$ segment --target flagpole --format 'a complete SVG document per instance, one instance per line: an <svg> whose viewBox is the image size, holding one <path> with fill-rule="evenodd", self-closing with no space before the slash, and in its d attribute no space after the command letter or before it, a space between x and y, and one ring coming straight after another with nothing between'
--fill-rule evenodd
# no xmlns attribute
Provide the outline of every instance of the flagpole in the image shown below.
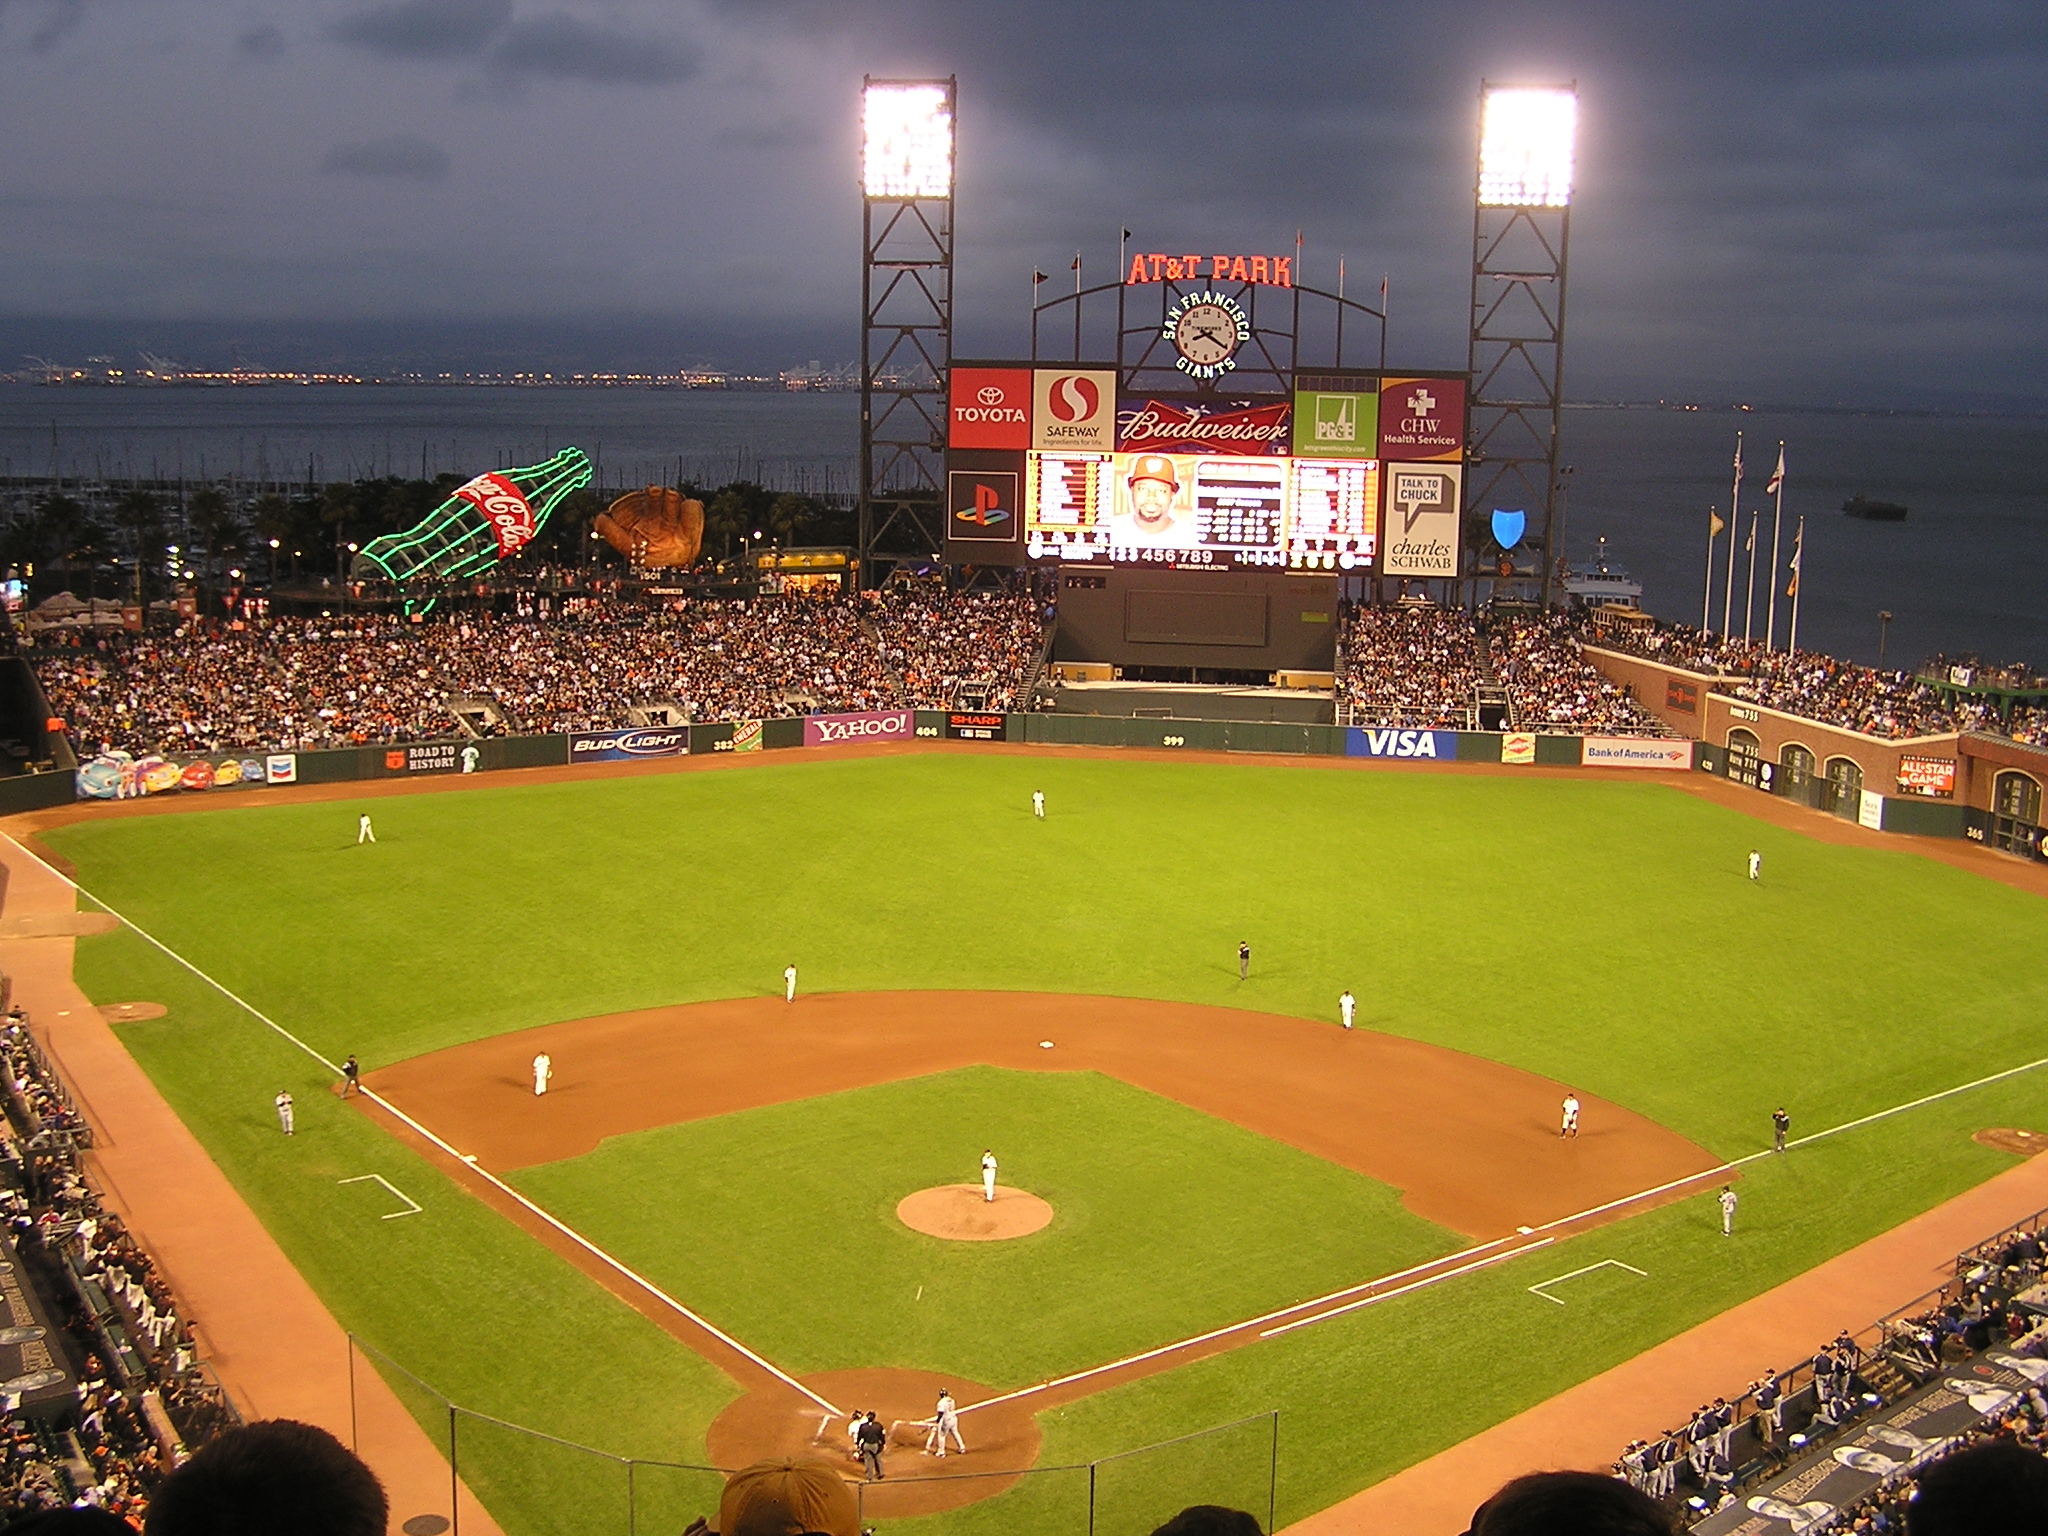
<svg viewBox="0 0 2048 1536"><path fill-rule="evenodd" d="M1706 563L1705 584L1703 595L1703 615L1701 629L1702 634L1709 633L1712 571L1714 556L1714 546L1717 535L1716 524L1718 520L1716 509L1710 507L1709 534Z"/></svg>
<svg viewBox="0 0 2048 1536"><path fill-rule="evenodd" d="M1803 514L1798 521L1793 562L1794 577L1791 592L1792 601L1788 642L1788 652L1796 652L1797 631L1799 610L1799 591L1803 578Z"/></svg>
<svg viewBox="0 0 2048 1536"><path fill-rule="evenodd" d="M1773 649L1774 639L1776 587L1774 574L1778 569L1782 519L1782 495L1784 468L1784 445L1781 440L1776 470L1773 474L1770 487L1775 495L1775 505L1771 570L1770 597L1767 612L1766 649Z"/></svg>
<svg viewBox="0 0 2048 1536"><path fill-rule="evenodd" d="M1731 543L1724 597L1724 617L1722 634L1724 639L1730 637L1732 618L1732 596L1735 546L1733 542L1739 523L1739 491L1742 478L1742 433L1738 430L1733 472L1733 488L1731 494L1730 539Z"/></svg>
<svg viewBox="0 0 2048 1536"><path fill-rule="evenodd" d="M1752 524L1747 545L1750 558L1746 593L1744 641L1746 645L1752 642L1754 583L1756 567L1758 525L1760 520L1760 510L1752 509Z"/></svg>

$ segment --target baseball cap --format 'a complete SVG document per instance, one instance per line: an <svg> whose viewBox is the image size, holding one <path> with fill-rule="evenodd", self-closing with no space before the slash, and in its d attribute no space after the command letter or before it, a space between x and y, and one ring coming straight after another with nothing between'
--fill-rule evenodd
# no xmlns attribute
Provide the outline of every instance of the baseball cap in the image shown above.
<svg viewBox="0 0 2048 1536"><path fill-rule="evenodd" d="M767 1458L737 1472L727 1481L720 1500L718 1531L723 1536L859 1536L859 1507L854 1495L833 1465L815 1458Z"/></svg>
<svg viewBox="0 0 2048 1536"><path fill-rule="evenodd" d="M1166 455L1148 454L1137 457L1128 478L1131 483L1147 479L1161 481L1177 492L1179 487L1171 460Z"/></svg>

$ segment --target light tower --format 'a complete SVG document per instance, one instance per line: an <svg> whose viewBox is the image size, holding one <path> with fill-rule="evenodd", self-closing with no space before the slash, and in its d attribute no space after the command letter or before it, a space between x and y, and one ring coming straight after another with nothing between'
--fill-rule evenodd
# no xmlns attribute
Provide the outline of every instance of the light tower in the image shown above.
<svg viewBox="0 0 2048 1536"><path fill-rule="evenodd" d="M1471 296L1468 513L1484 525L1492 510L1540 509L1542 545L1541 598L1549 606L1559 553L1557 517L1566 287L1577 100L1575 85L1529 88L1482 82Z"/></svg>
<svg viewBox="0 0 2048 1536"><path fill-rule="evenodd" d="M874 550L893 532L923 553L943 550L945 465L953 305L955 80L880 80L864 76L862 156L863 226L861 457L859 503L860 583L870 585Z"/></svg>

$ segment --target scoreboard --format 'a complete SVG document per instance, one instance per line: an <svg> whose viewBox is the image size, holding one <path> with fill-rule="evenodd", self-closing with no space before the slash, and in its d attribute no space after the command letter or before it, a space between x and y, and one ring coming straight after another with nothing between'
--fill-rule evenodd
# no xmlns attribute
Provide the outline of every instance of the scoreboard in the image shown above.
<svg viewBox="0 0 2048 1536"><path fill-rule="evenodd" d="M1184 453L1032 453L1026 453L1022 529L1030 558L1175 569L1268 570L1317 575L1370 568L1376 554L1381 471L1379 461L1256 455L1207 455Z"/></svg>

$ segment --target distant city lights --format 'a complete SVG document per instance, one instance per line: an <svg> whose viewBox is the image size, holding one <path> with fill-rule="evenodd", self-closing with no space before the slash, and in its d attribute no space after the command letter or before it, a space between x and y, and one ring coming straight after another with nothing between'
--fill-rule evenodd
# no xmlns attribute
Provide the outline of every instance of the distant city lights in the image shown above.
<svg viewBox="0 0 2048 1536"><path fill-rule="evenodd" d="M1487 88L1483 99L1478 190L1478 205L1504 207L1567 207L1571 200L1577 99L1571 88Z"/></svg>

